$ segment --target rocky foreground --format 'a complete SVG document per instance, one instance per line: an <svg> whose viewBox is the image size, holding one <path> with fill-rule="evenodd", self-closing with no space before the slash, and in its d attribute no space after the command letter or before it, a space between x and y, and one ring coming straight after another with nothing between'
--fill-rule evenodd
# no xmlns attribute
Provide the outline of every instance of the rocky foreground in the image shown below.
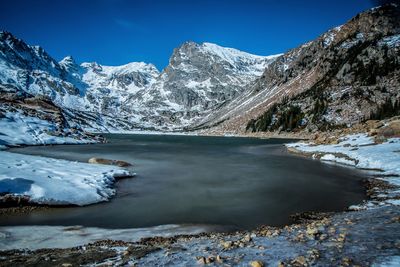
<svg viewBox="0 0 400 267"><path fill-rule="evenodd" d="M130 266L134 265L145 266L193 266L198 265L221 266L311 266L369 266L374 265L379 266L383 263L400 264L400 247L400 210L395 207L384 207L363 211L346 212L334 215L321 215L305 214L299 217L300 223L280 228L262 227L254 231L225 234L220 233L189 236L180 236L168 238L149 238L133 243L107 240L68 249L42 249L34 251L14 250L0 252L0 266L75 266L82 265L105 266Z"/></svg>

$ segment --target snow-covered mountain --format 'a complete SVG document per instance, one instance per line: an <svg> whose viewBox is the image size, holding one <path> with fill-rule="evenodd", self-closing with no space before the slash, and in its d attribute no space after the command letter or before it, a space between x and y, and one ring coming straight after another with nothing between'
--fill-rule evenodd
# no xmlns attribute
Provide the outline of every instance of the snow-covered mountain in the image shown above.
<svg viewBox="0 0 400 267"><path fill-rule="evenodd" d="M28 45L8 32L0 32L0 82L4 88L10 88L30 95L47 97L64 111L66 119L71 125L78 124L91 131L116 131L137 129L178 130L189 126L234 98L263 73L264 69L275 60L277 56L264 57L252 55L232 48L226 48L210 43L199 44L192 42L187 42L175 49L167 67L160 73L154 65L141 62L134 62L121 66L103 66L95 62L78 64L69 56L58 62L45 52L41 47Z"/></svg>
<svg viewBox="0 0 400 267"><path fill-rule="evenodd" d="M199 44L192 42L186 42L174 51L170 59L169 65L164 69L159 78L143 95L143 98L137 100L150 107L152 103L163 103L164 105L158 108L159 115L163 116L172 124L176 123L182 126L191 126L196 121L202 118L206 115L216 110L234 98L257 78L260 77L266 66L274 61L278 56L273 56L265 57L252 55L235 49L222 47L214 44L208 43Z"/></svg>

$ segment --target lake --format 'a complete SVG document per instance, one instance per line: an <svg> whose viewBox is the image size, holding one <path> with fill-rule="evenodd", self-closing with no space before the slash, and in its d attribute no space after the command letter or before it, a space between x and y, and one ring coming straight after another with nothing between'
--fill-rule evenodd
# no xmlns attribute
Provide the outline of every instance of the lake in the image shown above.
<svg viewBox="0 0 400 267"><path fill-rule="evenodd" d="M352 204L360 203L365 197L364 189L361 184L363 173L355 169L322 163L316 160L288 154L283 144L294 140L223 137L209 137L174 135L131 135L113 134L106 136L109 142L105 144L79 145L37 146L12 149L13 152L86 162L90 157L100 157L127 161L134 164L133 170L138 174L135 178L121 180L116 183L117 195L108 202L88 206L37 211L27 214L5 215L0 217L0 225L78 225L107 228L137 228L171 224L213 225L227 229L248 229L263 225L281 226L290 222L290 215L298 212L311 211L340 211Z"/></svg>

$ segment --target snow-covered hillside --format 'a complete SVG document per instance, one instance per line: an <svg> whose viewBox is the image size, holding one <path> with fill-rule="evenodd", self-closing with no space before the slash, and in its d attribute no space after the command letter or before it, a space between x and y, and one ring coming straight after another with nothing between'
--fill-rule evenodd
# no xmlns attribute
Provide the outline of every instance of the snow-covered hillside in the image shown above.
<svg viewBox="0 0 400 267"><path fill-rule="evenodd" d="M55 123L33 116L26 116L22 111L18 110L14 112L5 112L0 119L0 145L16 146L17 145L38 145L61 144L82 144L95 142L94 140L84 139L77 135L64 136L56 134L57 131Z"/></svg>
<svg viewBox="0 0 400 267"><path fill-rule="evenodd" d="M175 49L167 67L160 73L154 65L141 62L134 62L119 66L104 66L95 62L78 64L69 56L58 62L45 52L41 47L28 45L8 32L0 32L0 83L5 87L10 87L34 96L46 96L64 111L66 118L71 124L77 124L90 131L111 131L141 129L166 130L179 130L190 125L232 99L262 74L266 66L275 60L276 56L265 57L252 55L232 48L226 48L210 43L199 44L192 42L188 42Z"/></svg>

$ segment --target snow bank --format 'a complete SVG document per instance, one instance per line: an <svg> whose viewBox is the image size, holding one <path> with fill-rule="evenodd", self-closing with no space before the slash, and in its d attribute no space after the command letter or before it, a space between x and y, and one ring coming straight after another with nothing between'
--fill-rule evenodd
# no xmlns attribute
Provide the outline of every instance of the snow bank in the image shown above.
<svg viewBox="0 0 400 267"><path fill-rule="evenodd" d="M94 142L94 141L78 139L78 136L72 137L66 137L51 135L52 132L55 132L56 128L54 123L34 117L26 116L19 112L7 112L4 117L0 119L0 145L35 145L58 144L80 144Z"/></svg>
<svg viewBox="0 0 400 267"><path fill-rule="evenodd" d="M319 158L323 161L331 161L339 163L346 165L354 165L355 162L351 160L346 159L341 157L338 157L332 154L326 154Z"/></svg>
<svg viewBox="0 0 400 267"><path fill-rule="evenodd" d="M372 267L396 267L400 266L400 256L390 256L388 257L384 257L378 260L377 262L372 264Z"/></svg>
<svg viewBox="0 0 400 267"><path fill-rule="evenodd" d="M62 205L67 204L86 205L108 200L116 192L112 187L115 180L114 177L131 175L129 171L113 166L99 165L95 165L28 155L17 154L4 151L0 151L0 193L11 193L17 195L29 195L32 202L43 204Z"/></svg>
<svg viewBox="0 0 400 267"><path fill-rule="evenodd" d="M339 144L335 145L314 145L306 143L295 143L285 145L288 147L292 147L300 151L308 153L342 154L354 160L347 160L346 162L359 168L372 169L382 169L386 175L400 175L400 138L392 138L381 144L375 144L372 137L369 137L365 134L356 134L354 135L349 135L340 140ZM331 160L338 162L343 160L343 157L332 157Z"/></svg>
<svg viewBox="0 0 400 267"><path fill-rule="evenodd" d="M143 238L157 236L168 237L180 235L198 234L212 230L212 226L200 225L180 225L171 224L144 228L122 229L107 229L91 227L71 226L12 226L0 228L0 250L21 249L28 249L33 250L45 248L66 248L84 245L90 243L101 240L119 240L127 242L136 242Z"/></svg>
<svg viewBox="0 0 400 267"><path fill-rule="evenodd" d="M363 134L352 134L344 137L340 139L338 144L334 145L316 145L305 142L286 144L286 147L295 149L301 152L312 154L314 158L318 156L324 161L329 161L352 166L363 169L378 170L383 171L376 173L383 175L380 179L388 182L396 187L400 187L400 138L389 138L386 142L379 144L374 143L373 138ZM398 200L400 190L394 190L384 195L384 199L379 204L385 204L400 205L400 200ZM368 207L375 206L368 202Z"/></svg>

